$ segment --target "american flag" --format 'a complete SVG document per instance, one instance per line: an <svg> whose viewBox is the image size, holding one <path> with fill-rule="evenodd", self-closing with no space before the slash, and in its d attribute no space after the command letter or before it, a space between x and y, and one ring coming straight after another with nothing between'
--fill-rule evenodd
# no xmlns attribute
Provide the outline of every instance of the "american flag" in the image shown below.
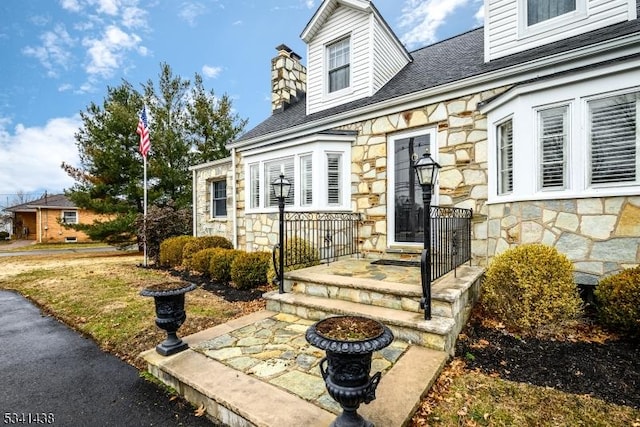
<svg viewBox="0 0 640 427"><path fill-rule="evenodd" d="M140 139L139 150L142 156L146 158L151 146L149 133L147 116L146 111L146 106L144 106L140 116L137 128L136 133L140 135Z"/></svg>

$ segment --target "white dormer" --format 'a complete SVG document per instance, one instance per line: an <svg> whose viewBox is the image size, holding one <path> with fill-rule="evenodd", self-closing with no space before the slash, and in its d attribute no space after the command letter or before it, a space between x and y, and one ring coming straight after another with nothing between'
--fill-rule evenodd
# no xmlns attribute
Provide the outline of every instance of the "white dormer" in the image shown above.
<svg viewBox="0 0 640 427"><path fill-rule="evenodd" d="M488 62L497 58L528 50L543 45L585 33L617 23L637 19L636 0L485 0L485 61Z"/></svg>
<svg viewBox="0 0 640 427"><path fill-rule="evenodd" d="M316 12L302 33L301 38L307 45L307 115L358 99L371 96L385 84L410 61L411 57L370 1L362 0L325 0Z"/></svg>

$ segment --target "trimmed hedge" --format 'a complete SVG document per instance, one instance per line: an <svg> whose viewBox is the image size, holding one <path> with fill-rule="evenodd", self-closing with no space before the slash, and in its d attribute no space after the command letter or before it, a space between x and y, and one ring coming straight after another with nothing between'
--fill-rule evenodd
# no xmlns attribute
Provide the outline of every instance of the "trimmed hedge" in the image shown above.
<svg viewBox="0 0 640 427"><path fill-rule="evenodd" d="M232 282L231 286L238 289L248 289L257 287L267 283L267 273L271 259L271 252L241 252L236 256L231 265L231 269L230 273Z"/></svg>
<svg viewBox="0 0 640 427"><path fill-rule="evenodd" d="M602 324L610 328L618 330L627 333L640 334L640 265L634 268L626 269L619 273L601 279L594 292L596 299L599 319Z"/></svg>
<svg viewBox="0 0 640 427"><path fill-rule="evenodd" d="M582 301L573 278L573 265L569 259L554 248L541 244L527 244L510 249L495 257L488 267L482 287L481 303L486 310L494 315L508 327L518 329L525 334L535 333L538 328L560 326L565 322L577 319L582 315Z"/></svg>
<svg viewBox="0 0 640 427"><path fill-rule="evenodd" d="M217 248L212 248L208 268L208 273L211 280L216 283L228 284L231 280L231 267L234 260L239 254L243 253L243 251L231 249Z"/></svg>
<svg viewBox="0 0 640 427"><path fill-rule="evenodd" d="M191 270L199 271L198 269L191 265L192 256L204 249L213 248L221 248L232 249L233 247L232 243L226 238L222 236L201 236L199 237L195 237L184 245L182 253L183 262L183 266ZM208 270L208 262L205 269Z"/></svg>
<svg viewBox="0 0 640 427"><path fill-rule="evenodd" d="M160 245L160 253L159 260L161 266L170 267L176 267L182 265L183 259L183 248L187 243L196 238L192 236L184 235L182 236L177 236L166 239Z"/></svg>

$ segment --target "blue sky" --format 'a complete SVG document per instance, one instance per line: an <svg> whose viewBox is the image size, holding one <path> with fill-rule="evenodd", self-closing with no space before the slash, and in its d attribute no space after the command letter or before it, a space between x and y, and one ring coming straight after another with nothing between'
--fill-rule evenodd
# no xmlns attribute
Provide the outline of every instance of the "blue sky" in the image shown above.
<svg viewBox="0 0 640 427"><path fill-rule="evenodd" d="M176 74L191 80L195 72L203 75L206 87L220 94L226 93L232 98L235 110L241 117L250 119L247 131L270 115L270 61L278 44L285 43L306 60L306 47L298 37L322 0L1 0L0 5L0 175L0 206L6 205L15 193L58 193L74 184L60 168L62 161L79 166L78 154L73 135L80 127L79 115L92 101L101 104L108 86L118 86L124 78L136 87L149 79L156 80L161 62L167 62ZM482 0L373 0L376 7L410 51L466 31L482 24Z"/></svg>

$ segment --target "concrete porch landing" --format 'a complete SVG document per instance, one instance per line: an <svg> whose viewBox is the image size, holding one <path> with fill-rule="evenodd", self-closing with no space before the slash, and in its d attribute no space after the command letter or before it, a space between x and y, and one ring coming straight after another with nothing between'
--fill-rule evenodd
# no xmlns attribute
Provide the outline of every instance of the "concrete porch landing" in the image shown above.
<svg viewBox="0 0 640 427"><path fill-rule="evenodd" d="M334 419L341 408L327 395L317 364L325 354L306 343L304 336L307 327L314 322L291 315L264 310L183 338L191 346L188 350L165 358L151 349L141 355L147 362L149 372L171 387L197 407L204 405L208 416L228 426L299 427L327 427ZM374 355L371 372L384 371L377 392L377 399L359 408L359 413L379 427L399 427L407 424L420 401L421 397L432 385L448 358L447 353L409 344L396 340L392 345Z"/></svg>

